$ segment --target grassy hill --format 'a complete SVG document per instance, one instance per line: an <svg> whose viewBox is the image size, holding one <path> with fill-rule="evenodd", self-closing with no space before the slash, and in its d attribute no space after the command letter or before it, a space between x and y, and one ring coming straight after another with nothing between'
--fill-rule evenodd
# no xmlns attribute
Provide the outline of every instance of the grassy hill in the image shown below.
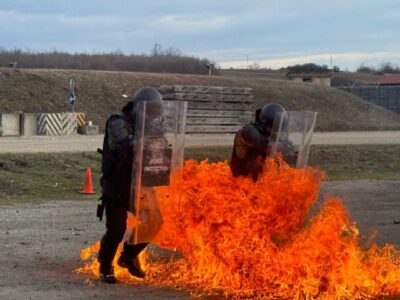
<svg viewBox="0 0 400 300"><path fill-rule="evenodd" d="M167 84L207 85L220 86L234 86L253 87L255 106L260 108L264 103L279 102L289 110L313 110L318 112L317 131L356 130L395 130L400 129L400 116L385 109L369 103L357 97L333 88L317 87L290 82L286 80L277 78L242 76L238 74L234 76L212 76L142 73L96 71L56 70L37 69L33 70L0 68L0 112L60 112L69 110L68 99L69 78L75 78L77 99L75 110L85 112L90 120L103 127L107 118L111 113L120 109L127 100L120 95L124 94L131 95L140 88L146 86L157 86Z"/></svg>
<svg viewBox="0 0 400 300"><path fill-rule="evenodd" d="M332 86L349 86L353 84L360 85L370 84L370 83L378 80L382 76L371 73L355 72L342 71L340 72L333 72L331 77L332 81ZM240 69L226 69L217 71L223 76L253 78L276 79L286 79L287 70L262 70Z"/></svg>

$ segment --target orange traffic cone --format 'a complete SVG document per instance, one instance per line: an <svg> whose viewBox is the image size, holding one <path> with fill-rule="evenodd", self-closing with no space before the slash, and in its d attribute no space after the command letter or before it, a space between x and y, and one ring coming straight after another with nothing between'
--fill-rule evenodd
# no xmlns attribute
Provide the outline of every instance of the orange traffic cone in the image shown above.
<svg viewBox="0 0 400 300"><path fill-rule="evenodd" d="M93 194L95 193L93 189L92 176L91 169L90 167L86 169L86 177L82 192L82 193L87 194Z"/></svg>

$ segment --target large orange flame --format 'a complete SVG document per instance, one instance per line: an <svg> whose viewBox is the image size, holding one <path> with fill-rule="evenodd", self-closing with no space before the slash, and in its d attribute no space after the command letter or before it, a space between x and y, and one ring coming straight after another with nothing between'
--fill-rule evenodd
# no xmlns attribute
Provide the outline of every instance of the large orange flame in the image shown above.
<svg viewBox="0 0 400 300"><path fill-rule="evenodd" d="M227 163L214 163L189 161L185 163L180 198L176 194L177 186L157 188L157 194L164 223L155 243L162 247L178 249L185 258L167 264L155 263L147 265L147 276L144 282L160 286L167 286L210 294L222 294L232 297L243 297L273 299L358 299L400 296L400 254L389 244L381 248L375 245L366 250L361 249L358 242L358 230L350 220L349 213L338 198L326 199L319 213L309 219L308 214L317 197L320 184L324 176L322 172L310 168L302 169L293 169L280 160L266 160L264 171L257 182L242 177L234 178ZM97 267L95 259L78 271L97 273ZM119 280L132 280L126 272L122 278L117 272ZM91 253L97 252L94 247L82 251Z"/></svg>

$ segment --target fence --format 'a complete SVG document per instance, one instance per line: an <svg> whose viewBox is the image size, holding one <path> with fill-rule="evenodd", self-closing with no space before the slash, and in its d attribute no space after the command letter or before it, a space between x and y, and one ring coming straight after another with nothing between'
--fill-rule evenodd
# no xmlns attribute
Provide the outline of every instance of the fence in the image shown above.
<svg viewBox="0 0 400 300"><path fill-rule="evenodd" d="M233 87L197 86L174 85L176 86L162 86L158 88L164 100L187 101L188 105L186 124L186 133L232 133L236 132L244 125L251 121L254 113L253 100L252 88Z"/></svg>
<svg viewBox="0 0 400 300"><path fill-rule="evenodd" d="M370 85L365 86L345 87L338 87L338 89L351 93L365 100L380 106L382 106L389 110L400 113L400 86Z"/></svg>

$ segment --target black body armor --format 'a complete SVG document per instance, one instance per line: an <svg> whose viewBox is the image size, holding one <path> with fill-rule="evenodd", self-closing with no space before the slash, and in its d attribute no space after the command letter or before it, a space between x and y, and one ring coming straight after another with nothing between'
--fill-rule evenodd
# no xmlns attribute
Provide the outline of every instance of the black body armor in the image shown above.
<svg viewBox="0 0 400 300"><path fill-rule="evenodd" d="M106 129L103 146L102 159L102 171L103 175L101 179L102 193L102 197L105 201L105 205L113 204L117 204L128 210L131 190L132 170L133 160L135 125L135 120L127 113L116 113L109 118L106 124Z"/></svg>
<svg viewBox="0 0 400 300"><path fill-rule="evenodd" d="M268 138L262 134L262 128L256 123L246 125L235 134L234 145L231 158L231 169L234 176L251 176L253 180L257 180L259 174L262 170L264 161L268 152Z"/></svg>

